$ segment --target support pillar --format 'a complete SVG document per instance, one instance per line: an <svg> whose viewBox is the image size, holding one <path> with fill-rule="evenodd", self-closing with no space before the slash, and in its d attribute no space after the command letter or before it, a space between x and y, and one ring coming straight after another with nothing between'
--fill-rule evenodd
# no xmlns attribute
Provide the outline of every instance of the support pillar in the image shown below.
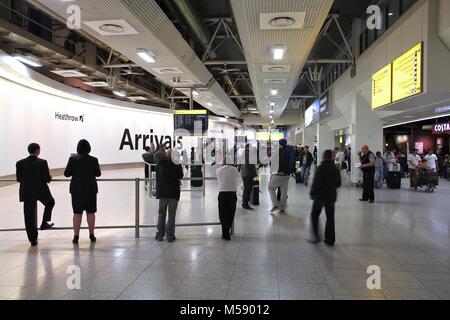
<svg viewBox="0 0 450 320"><path fill-rule="evenodd" d="M328 125L320 124L321 123L317 124L317 137L318 159L318 163L320 163L322 156L323 152L328 149L334 149L335 145L335 141L333 133L333 131L329 129Z"/></svg>
<svg viewBox="0 0 450 320"><path fill-rule="evenodd" d="M360 162L358 155L358 151L360 151L362 145L367 144L372 152L383 151L383 126L382 122L371 109L370 104L358 93L356 93L352 100L351 111L351 122L350 129L352 149L351 156L352 167L351 182L358 182L360 175L360 170L353 165Z"/></svg>
<svg viewBox="0 0 450 320"><path fill-rule="evenodd" d="M303 135L303 146L309 146L311 153L314 148L316 140L317 129L316 125L315 125L308 127L304 128Z"/></svg>

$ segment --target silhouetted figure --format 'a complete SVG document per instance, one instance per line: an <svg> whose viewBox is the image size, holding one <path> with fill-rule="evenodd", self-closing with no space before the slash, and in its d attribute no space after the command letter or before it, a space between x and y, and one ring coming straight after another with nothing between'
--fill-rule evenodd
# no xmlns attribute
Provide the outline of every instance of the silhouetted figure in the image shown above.
<svg viewBox="0 0 450 320"><path fill-rule="evenodd" d="M24 203L24 211L25 225L28 238L32 246L36 246L38 242L37 215L37 201L40 201L45 207L42 223L40 229L44 230L52 228L54 224L50 223L53 209L55 205L55 201L48 186L52 179L49 169L47 161L39 158L40 152L40 146L35 143L31 143L28 147L29 157L19 161L16 164L16 178L20 185L19 195L20 201Z"/></svg>

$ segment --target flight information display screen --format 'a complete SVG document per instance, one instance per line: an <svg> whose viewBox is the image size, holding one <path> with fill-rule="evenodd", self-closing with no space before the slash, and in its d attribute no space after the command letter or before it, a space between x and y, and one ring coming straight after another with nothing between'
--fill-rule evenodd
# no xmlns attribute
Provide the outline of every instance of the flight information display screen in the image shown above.
<svg viewBox="0 0 450 320"><path fill-rule="evenodd" d="M174 130L184 130L192 134L203 135L208 129L208 115L206 110L176 110L174 113Z"/></svg>

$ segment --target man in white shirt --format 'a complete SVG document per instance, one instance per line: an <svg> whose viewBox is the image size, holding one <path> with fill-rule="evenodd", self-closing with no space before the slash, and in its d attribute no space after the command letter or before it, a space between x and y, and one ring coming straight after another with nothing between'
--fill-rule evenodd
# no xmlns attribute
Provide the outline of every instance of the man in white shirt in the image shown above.
<svg viewBox="0 0 450 320"><path fill-rule="evenodd" d="M434 154L432 149L430 149L429 151L428 149L428 154L424 157L427 161L431 172L433 173L437 173L438 171L438 157Z"/></svg>
<svg viewBox="0 0 450 320"><path fill-rule="evenodd" d="M421 161L421 159L419 155L417 155L417 149L412 149L410 154L408 156L407 160L408 164L408 168L410 180L410 186L411 188L415 187L416 175L416 170L417 166Z"/></svg>
<svg viewBox="0 0 450 320"><path fill-rule="evenodd" d="M225 164L216 169L216 174L218 182L218 188L219 196L218 194L219 217L222 227L222 239L227 240L227 241L231 240L230 235L230 231L233 223L236 210L238 181L239 174L237 168L231 165Z"/></svg>

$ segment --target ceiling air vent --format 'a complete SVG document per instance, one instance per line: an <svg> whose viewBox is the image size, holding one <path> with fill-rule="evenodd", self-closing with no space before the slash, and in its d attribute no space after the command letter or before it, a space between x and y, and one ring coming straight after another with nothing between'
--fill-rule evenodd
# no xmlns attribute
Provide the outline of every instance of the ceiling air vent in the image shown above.
<svg viewBox="0 0 450 320"><path fill-rule="evenodd" d="M117 20L92 21L84 22L86 25L98 33L103 36L133 35L138 33L128 22L122 19Z"/></svg>
<svg viewBox="0 0 450 320"><path fill-rule="evenodd" d="M175 67L162 67L160 68L152 68L153 70L159 74L165 74L169 75L178 74L183 74L183 73L179 68Z"/></svg>
<svg viewBox="0 0 450 320"><path fill-rule="evenodd" d="M69 78L70 77L87 77L87 75L80 72L76 70L52 70L51 72L59 75L63 77Z"/></svg>
<svg viewBox="0 0 450 320"><path fill-rule="evenodd" d="M283 72L290 72L291 70L291 65L263 65L262 70L263 68L263 72L270 72L274 73Z"/></svg>
<svg viewBox="0 0 450 320"><path fill-rule="evenodd" d="M287 79L265 79L263 80L264 84L287 84Z"/></svg>
<svg viewBox="0 0 450 320"><path fill-rule="evenodd" d="M261 30L268 30L291 29L303 29L306 15L306 12L281 12L279 13L260 13L260 26Z"/></svg>

